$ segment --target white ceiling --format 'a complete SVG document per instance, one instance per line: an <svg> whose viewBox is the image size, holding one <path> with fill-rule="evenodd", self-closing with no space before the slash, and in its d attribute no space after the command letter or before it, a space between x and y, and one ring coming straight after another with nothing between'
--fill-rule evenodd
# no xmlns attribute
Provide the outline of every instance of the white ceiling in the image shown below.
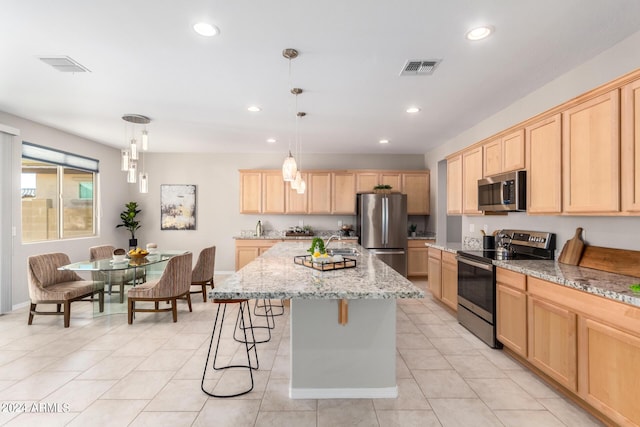
<svg viewBox="0 0 640 427"><path fill-rule="evenodd" d="M128 113L149 115L150 152L285 152L295 129L294 96L289 93L288 61L282 55L283 48L296 48L301 55L291 62L291 84L306 91L298 97L298 110L308 112L298 125L305 153L424 153L604 50L640 29L640 1L634 0L253 0L213 1L195 0L0 0L0 110L114 146L123 147L133 130L120 117ZM443 59L432 77L398 76L407 59ZM40 61L38 56L67 55L92 71L88 73L61 73ZM496 34L482 42L468 42L463 35L478 24L493 24ZM220 27L220 35L211 39L198 36L191 25L204 19ZM416 105L422 111L410 116L404 109ZM263 109L258 113L247 112L247 106L256 104ZM382 137L392 141L387 145L377 144ZM277 143L267 144L268 137L277 137Z"/></svg>

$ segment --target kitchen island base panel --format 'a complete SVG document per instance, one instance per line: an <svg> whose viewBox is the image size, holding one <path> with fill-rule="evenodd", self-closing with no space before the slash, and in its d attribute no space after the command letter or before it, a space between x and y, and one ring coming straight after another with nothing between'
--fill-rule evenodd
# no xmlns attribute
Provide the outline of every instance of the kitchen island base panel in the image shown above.
<svg viewBox="0 0 640 427"><path fill-rule="evenodd" d="M296 299L291 301L291 369L290 398L295 399L355 398L397 398L396 365L396 299L363 299L349 300L349 322L342 326L338 321L339 300L324 300Z"/></svg>

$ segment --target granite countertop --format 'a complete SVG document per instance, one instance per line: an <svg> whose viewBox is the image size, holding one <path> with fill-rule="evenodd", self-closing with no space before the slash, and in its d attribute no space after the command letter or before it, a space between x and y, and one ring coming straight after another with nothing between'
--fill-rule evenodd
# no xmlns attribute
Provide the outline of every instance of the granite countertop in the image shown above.
<svg viewBox="0 0 640 427"><path fill-rule="evenodd" d="M463 245L461 243L453 242L449 242L445 244L447 245L436 244L438 243L426 243L424 244L428 247L433 247L434 249L438 249L444 251L449 252L454 254L463 249Z"/></svg>
<svg viewBox="0 0 640 427"><path fill-rule="evenodd" d="M634 293L629 289L629 285L640 283L640 278L611 273L598 270L559 263L553 260L494 260L493 265L568 287L621 302L640 307L640 293ZM453 253L467 249L462 243L450 242L445 245L426 243L426 246Z"/></svg>
<svg viewBox="0 0 640 427"><path fill-rule="evenodd" d="M294 256L307 254L308 245L303 242L282 242L276 244L262 255L222 282L209 292L211 298L226 298L237 299L241 298L302 299L377 299L424 298L424 292L358 244L345 242L338 244L345 248L356 248L360 254L356 256L357 266L352 268L328 271L319 271L294 263Z"/></svg>
<svg viewBox="0 0 640 427"><path fill-rule="evenodd" d="M558 263L557 261L523 260L495 260L493 265L569 287L614 300L640 307L640 294L632 292L629 288L630 285L640 283L640 278L628 276L587 268Z"/></svg>

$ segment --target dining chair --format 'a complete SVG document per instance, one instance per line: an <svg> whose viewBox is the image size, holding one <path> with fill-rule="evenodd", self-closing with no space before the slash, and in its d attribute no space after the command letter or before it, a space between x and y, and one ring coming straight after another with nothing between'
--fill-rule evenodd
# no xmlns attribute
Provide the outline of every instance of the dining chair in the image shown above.
<svg viewBox="0 0 640 427"><path fill-rule="evenodd" d="M70 258L65 253L50 253L28 257L28 287L30 299L30 308L28 320L28 325L32 325L34 315L64 315L64 327L68 328L70 324L70 315L71 303L77 301L94 301L94 296L98 293L99 309L100 313L104 311L104 282L84 280L73 271L60 270L57 268L70 264ZM35 310L38 304L56 304L56 312L43 312ZM60 311L64 305L64 311Z"/></svg>
<svg viewBox="0 0 640 427"><path fill-rule="evenodd" d="M159 279L155 280L149 280L143 284L134 287L128 290L127 294L128 298L128 323L132 325L135 312L159 312L172 311L173 317L173 322L177 322L177 299L186 299L190 313L192 310L190 292L192 260L192 253L188 252L184 254L174 256L167 261L167 265ZM136 302L154 302L154 308L136 308ZM159 308L159 302L166 301L171 303L171 308Z"/></svg>
<svg viewBox="0 0 640 427"><path fill-rule="evenodd" d="M191 291L191 294L197 294L201 292L203 297L203 301L207 302L207 285L211 285L212 289L214 286L214 278L215 260L216 246L210 246L212 247L204 248L200 253L198 259L194 268L193 268L191 280L191 286L198 286L202 288L195 291Z"/></svg>
<svg viewBox="0 0 640 427"><path fill-rule="evenodd" d="M143 272L145 269L127 269L125 270L103 271L96 271L92 272L92 279L99 281L103 281L108 288L108 294L111 295L113 286L118 286L119 299L120 303L124 303L124 288L125 284L133 284L137 276L141 276L142 273L138 273L138 271ZM90 248L90 261L95 261L105 259L111 259L115 248L110 245L103 245L101 246L95 246Z"/></svg>

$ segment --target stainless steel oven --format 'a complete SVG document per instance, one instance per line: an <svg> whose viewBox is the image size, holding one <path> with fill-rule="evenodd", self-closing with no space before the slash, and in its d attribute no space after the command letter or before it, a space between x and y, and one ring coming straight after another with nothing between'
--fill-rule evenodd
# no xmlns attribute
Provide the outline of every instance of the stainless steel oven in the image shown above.
<svg viewBox="0 0 640 427"><path fill-rule="evenodd" d="M554 233L513 230L500 230L496 244L497 248L485 250L465 250L458 252L458 321L466 328L492 348L502 348L496 337L496 267L492 264L495 259L529 260L534 259L554 259L555 243L555 237Z"/></svg>
<svg viewBox="0 0 640 427"><path fill-rule="evenodd" d="M498 347L495 329L495 289L496 285L495 270L491 260L484 260L468 256L463 253L458 253L458 321L492 348Z"/></svg>

